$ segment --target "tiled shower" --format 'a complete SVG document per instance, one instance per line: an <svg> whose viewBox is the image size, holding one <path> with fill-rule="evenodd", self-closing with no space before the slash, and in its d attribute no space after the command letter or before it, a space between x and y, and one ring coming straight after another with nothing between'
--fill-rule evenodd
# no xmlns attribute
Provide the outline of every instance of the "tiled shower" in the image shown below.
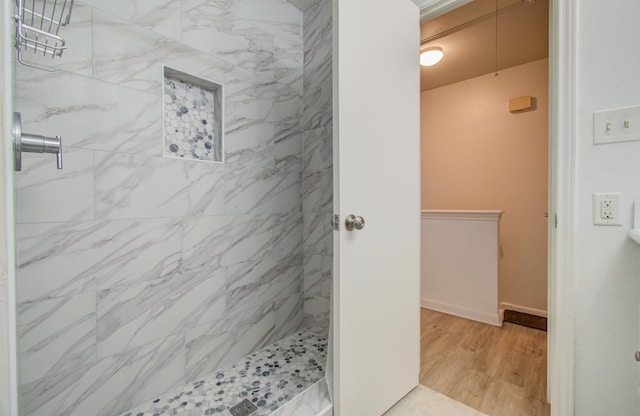
<svg viewBox="0 0 640 416"><path fill-rule="evenodd" d="M118 415L169 390L186 385L304 328L324 336L328 330L332 261L332 167L331 0L319 0L303 12L283 0L76 0L70 25L63 30L69 46L61 58L45 62L61 69L53 73L16 65L15 107L21 114L25 131L63 137L63 171L46 155L24 154L23 171L16 174L16 201L18 329L21 411L23 415ZM224 151L222 163L163 156L163 65L223 86ZM44 64L42 57L24 55L24 59Z"/></svg>

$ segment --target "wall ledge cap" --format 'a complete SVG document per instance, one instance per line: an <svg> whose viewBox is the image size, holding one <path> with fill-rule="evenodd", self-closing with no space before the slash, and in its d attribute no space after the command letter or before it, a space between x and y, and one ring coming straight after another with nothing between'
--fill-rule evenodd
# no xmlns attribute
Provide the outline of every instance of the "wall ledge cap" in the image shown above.
<svg viewBox="0 0 640 416"><path fill-rule="evenodd" d="M492 221L499 221L504 211L500 210L421 210L421 219L461 220Z"/></svg>

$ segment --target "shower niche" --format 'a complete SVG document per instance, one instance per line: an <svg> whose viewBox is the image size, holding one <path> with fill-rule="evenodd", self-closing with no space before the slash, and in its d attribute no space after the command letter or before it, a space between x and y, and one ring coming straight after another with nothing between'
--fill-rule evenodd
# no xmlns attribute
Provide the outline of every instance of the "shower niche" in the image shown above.
<svg viewBox="0 0 640 416"><path fill-rule="evenodd" d="M223 147L224 139L223 102L223 85L168 66L163 66L163 84L162 88L163 112L163 157L223 163Z"/></svg>

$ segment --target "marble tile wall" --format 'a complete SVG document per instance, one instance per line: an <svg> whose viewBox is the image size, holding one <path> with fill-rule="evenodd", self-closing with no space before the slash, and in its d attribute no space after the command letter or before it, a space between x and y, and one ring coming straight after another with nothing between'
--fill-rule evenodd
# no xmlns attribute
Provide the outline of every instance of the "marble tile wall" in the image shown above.
<svg viewBox="0 0 640 416"><path fill-rule="evenodd" d="M302 119L303 143L302 202L303 224L303 250L304 268L303 272L304 314L304 324L306 328L321 333L328 331L333 259L332 234L330 223L333 210L333 193L332 74L332 0L319 0L304 11L304 36L303 108Z"/></svg>
<svg viewBox="0 0 640 416"><path fill-rule="evenodd" d="M61 59L46 63L61 66L60 72L48 73L17 65L16 110L22 112L24 132L63 136L63 170L57 171L52 155L25 154L22 173L16 174L19 326L22 416L115 415L172 388L183 385L296 331L303 321L303 202L303 54L302 13L284 0L76 0L72 23L63 31L69 47ZM218 164L162 157L162 64L225 84L225 164ZM315 166L322 162L321 155L313 158ZM42 64L38 56L24 56Z"/></svg>

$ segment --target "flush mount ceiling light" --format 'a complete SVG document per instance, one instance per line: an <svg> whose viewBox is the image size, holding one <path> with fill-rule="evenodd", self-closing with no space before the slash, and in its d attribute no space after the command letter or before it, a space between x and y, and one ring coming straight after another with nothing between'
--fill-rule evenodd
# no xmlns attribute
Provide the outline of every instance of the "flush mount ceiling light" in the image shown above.
<svg viewBox="0 0 640 416"><path fill-rule="evenodd" d="M420 64L423 66L432 66L438 63L444 56L442 48L436 46L430 47L422 49L420 55Z"/></svg>

